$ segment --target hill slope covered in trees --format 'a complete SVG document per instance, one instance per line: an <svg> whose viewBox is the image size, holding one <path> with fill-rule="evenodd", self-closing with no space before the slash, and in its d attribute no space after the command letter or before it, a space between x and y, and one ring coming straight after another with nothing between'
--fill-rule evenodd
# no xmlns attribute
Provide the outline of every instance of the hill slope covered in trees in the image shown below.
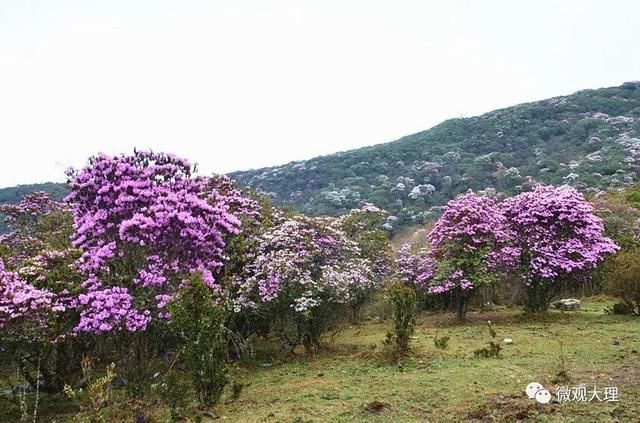
<svg viewBox="0 0 640 423"><path fill-rule="evenodd" d="M640 82L629 82L617 87L580 91L573 94L497 110L475 117L448 120L430 129L392 142L273 167L232 173L232 177L241 183L270 193L276 204L290 204L311 215L338 214L354 207L363 201L369 201L388 210L399 218L399 223L420 223L437 215L440 207L456 195L469 189L495 191L496 195L511 195L526 189L535 181L557 185L569 184L586 192L613 189L638 179L640 167Z"/></svg>
<svg viewBox="0 0 640 423"><path fill-rule="evenodd" d="M617 87L580 91L573 94L497 110L475 117L448 120L430 129L387 143L262 169L235 172L230 175L240 183L267 192L277 205L292 205L309 215L337 215L368 201L388 210L398 218L400 224L421 223L438 215L442 205L455 196L470 189L503 195L511 195L528 188L535 181L557 185L568 184L586 192L614 189L639 179L640 165L640 82L629 82ZM35 190L50 191L60 199L66 190L65 184L48 183L0 189L0 203L13 203L26 193Z"/></svg>
<svg viewBox="0 0 640 423"><path fill-rule="evenodd" d="M56 200L61 200L68 192L67 184L49 182L48 183L30 184L14 186L0 189L0 204L13 204L17 203L28 193L36 191L43 191L51 193ZM0 234L5 233L7 230L6 226L0 214Z"/></svg>

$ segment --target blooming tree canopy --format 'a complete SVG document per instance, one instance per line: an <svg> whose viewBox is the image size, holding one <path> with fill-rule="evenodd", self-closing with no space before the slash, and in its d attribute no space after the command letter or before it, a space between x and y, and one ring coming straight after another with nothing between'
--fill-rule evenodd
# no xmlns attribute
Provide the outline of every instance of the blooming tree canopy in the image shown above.
<svg viewBox="0 0 640 423"><path fill-rule="evenodd" d="M348 238L333 218L317 218L298 216L282 221L261 235L254 262L250 264L250 278L236 278L237 295L234 299L234 309L272 310L274 319L282 320L288 318L296 322L298 342L316 342L325 322L320 314L333 305L348 303L362 291L369 289L376 284L371 268L371 262L361 256L356 242ZM313 323L310 330L306 323Z"/></svg>
<svg viewBox="0 0 640 423"><path fill-rule="evenodd" d="M353 290L371 283L371 271L369 262L361 258L359 250L355 242L347 238L331 218L315 218L298 216L291 219L287 219L264 234L261 238L255 262L251 265L253 276L244 281L237 281L242 286L241 297L236 300L236 308L251 307L276 301L285 301L298 312L304 312L324 300L344 302L349 300Z"/></svg>
<svg viewBox="0 0 640 423"><path fill-rule="evenodd" d="M421 248L415 253L409 243L403 243L399 249L396 256L395 265L394 279L406 285L413 286L419 286L424 288L434 275L435 269L435 263L427 248Z"/></svg>
<svg viewBox="0 0 640 423"><path fill-rule="evenodd" d="M55 302L56 298L54 293L44 289L40 289L26 282L19 277L17 273L5 269L4 262L0 259L0 329L6 337L16 324L28 325L32 329L44 329L46 325L48 312L57 311L61 311L65 308Z"/></svg>
<svg viewBox="0 0 640 423"><path fill-rule="evenodd" d="M71 231L71 217L65 205L54 201L49 194L41 192L28 193L18 204L7 204L0 206L0 210L4 215L11 232L0 237L2 247L2 258L0 258L0 325L3 329L3 335L15 337L19 335L26 339L30 337L32 341L43 339L54 340L64 332L60 326L55 324L55 320L61 321L64 326L68 326L70 318L65 312L73 310L75 303L75 290L79 284L79 276L71 266L80 253L70 245L69 238Z"/></svg>
<svg viewBox="0 0 640 423"><path fill-rule="evenodd" d="M136 151L133 155L110 156L100 155L90 158L87 166L80 171L68 171L70 192L66 199L72 206L74 225L73 245L83 251L77 266L86 278L82 285L85 292L79 296L81 315L76 331L98 333L119 329L134 331L146 328L154 317L167 317L163 309L175 290L187 275L199 271L210 288L218 289L213 275L222 267L225 256L225 234L237 233L240 222L229 210L233 193L218 191L210 179L194 177L194 169L188 161L169 154Z"/></svg>
<svg viewBox="0 0 640 423"><path fill-rule="evenodd" d="M426 282L430 279L428 291L435 294L451 293L458 299L458 314L460 318L464 317L467 299L475 289L494 280L497 271L518 252L509 246L511 236L505 217L501 214L497 204L493 199L469 192L449 202L444 212L428 236L431 247L430 255L437 262L435 272L428 268L418 279Z"/></svg>
<svg viewBox="0 0 640 423"><path fill-rule="evenodd" d="M585 270L593 269L607 256L617 251L618 247L612 240L604 236L604 222L594 214L594 209L579 192L572 188L558 188L551 186L538 186L531 192L527 192L505 200L502 205L502 213L507 220L512 231L515 246L521 251L517 260L518 268L526 282L529 292L529 302L528 307L530 311L539 311L547 308L554 283L577 275L583 275Z"/></svg>
<svg viewBox="0 0 640 423"><path fill-rule="evenodd" d="M383 229L382 226L387 216L387 213L371 204L366 203L359 208L353 209L348 213L341 216L337 219L337 223L348 238L355 241L360 251L361 256L368 259L373 265L372 269L374 277L379 281L390 275L393 264L393 254L389 240L388 232Z"/></svg>

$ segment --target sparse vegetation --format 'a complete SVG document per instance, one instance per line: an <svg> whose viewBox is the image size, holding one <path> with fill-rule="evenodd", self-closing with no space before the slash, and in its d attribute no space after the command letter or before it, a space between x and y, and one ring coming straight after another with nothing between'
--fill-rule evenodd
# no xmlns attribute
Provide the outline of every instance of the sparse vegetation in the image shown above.
<svg viewBox="0 0 640 423"><path fill-rule="evenodd" d="M471 310L464 325L458 324L452 316L431 313L418 315L411 356L404 360L404 372L399 372L397 366L383 361L377 363L369 353L372 343L380 344L389 324L366 319L361 325L343 330L318 355L292 360L288 352L278 352L277 340L266 340L257 344L255 358L237 363L230 368L229 377L252 381L235 402L225 401L216 407L216 416L227 421L258 422L264 421L361 422L452 422L515 421L517 415L519 421L565 423L577 421L620 422L633 421L640 412L640 388L637 383L640 365L640 341L636 336L638 324L637 317L604 314L603 309L612 305L614 300L601 297L583 300L582 312L571 314L552 311L545 316L525 317L518 311L502 307L488 314ZM560 385L619 386L621 402L550 404L541 408L527 399L523 389L532 381L538 381L553 392ZM488 318L497 332L513 338L514 345L503 347L501 360L474 360L474 345L486 341ZM43 421L72 422L78 410L71 404L43 395L39 413ZM134 412L124 399L122 389L113 389L113 402L101 409L106 421L133 421ZM570 370L571 380L566 383L553 383L559 369L559 342L563 344L566 365ZM145 413L156 421L170 421L168 406L143 405ZM190 395L183 415L208 419L200 413L194 396ZM447 350L437 349L432 341L435 335L444 331L451 337ZM16 408L4 407L0 412L0 421L16 421ZM374 414L365 407L374 401L383 403ZM621 346L609 345L612 332L621 339ZM232 397L230 386L225 389L225 397ZM272 363L271 367L261 367L259 363ZM30 401L36 393L27 393Z"/></svg>

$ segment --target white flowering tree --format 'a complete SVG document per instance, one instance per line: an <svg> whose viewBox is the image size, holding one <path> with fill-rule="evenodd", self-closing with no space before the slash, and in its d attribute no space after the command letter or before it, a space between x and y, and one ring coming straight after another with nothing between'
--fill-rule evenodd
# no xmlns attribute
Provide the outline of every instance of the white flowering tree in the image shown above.
<svg viewBox="0 0 640 423"><path fill-rule="evenodd" d="M289 344L317 345L323 332L336 323L341 305L347 304L358 295L361 290L368 290L375 286L371 262L363 257L356 242L348 238L334 218L316 218L297 216L283 221L261 235L254 261L249 265L250 277L236 279L236 294L232 304L235 310L249 309L269 316L272 328Z"/></svg>

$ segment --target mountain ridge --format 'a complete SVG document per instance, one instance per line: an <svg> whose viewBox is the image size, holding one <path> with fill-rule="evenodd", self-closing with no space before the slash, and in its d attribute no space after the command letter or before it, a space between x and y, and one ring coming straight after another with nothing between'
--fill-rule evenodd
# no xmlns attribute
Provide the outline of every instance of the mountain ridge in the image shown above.
<svg viewBox="0 0 640 423"><path fill-rule="evenodd" d="M228 174L240 183L267 193L276 205L291 205L310 215L340 214L367 201L392 212L399 224L421 223L435 217L448 200L470 189L501 197L527 190L535 183L567 184L586 192L614 189L637 181L640 173L640 82L633 81L614 87L581 90L574 93L502 108L474 116L448 119L428 129L390 141L268 167L232 172ZM64 191L64 184L48 183L0 189L0 202L11 202L28 187L42 187L59 193Z"/></svg>
<svg viewBox="0 0 640 423"><path fill-rule="evenodd" d="M581 90L574 93L502 108L471 117L449 119L429 129L388 142L271 167L235 172L229 174L241 183L269 193L277 204L291 204L310 214L338 214L366 200L388 209L398 217L400 222L420 223L434 217L447 200L471 188L500 196L511 195L526 189L537 182L559 185L568 184L587 192L615 188L637 180L640 160L640 83L634 80L615 87Z"/></svg>

